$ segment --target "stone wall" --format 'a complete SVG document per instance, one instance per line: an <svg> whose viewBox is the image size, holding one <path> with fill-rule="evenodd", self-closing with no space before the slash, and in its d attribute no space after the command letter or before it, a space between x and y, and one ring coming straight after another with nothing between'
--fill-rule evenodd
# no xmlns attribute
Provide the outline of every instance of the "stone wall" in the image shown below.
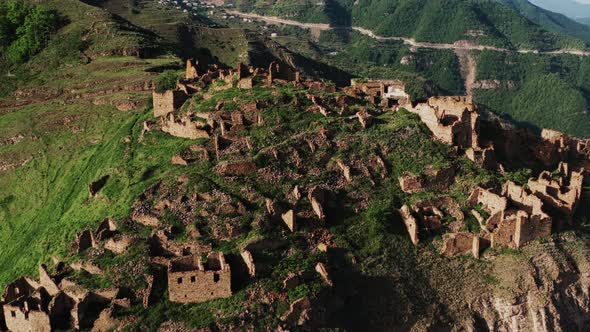
<svg viewBox="0 0 590 332"><path fill-rule="evenodd" d="M4 305L4 316L6 321L6 325L9 331L14 332L51 332L51 325L49 315L42 311L31 308L27 308L10 305Z"/></svg>
<svg viewBox="0 0 590 332"><path fill-rule="evenodd" d="M479 115L476 110L475 106L470 98L457 96L453 97L432 97L425 103L420 103L414 106L410 104L402 106L409 111L418 115L423 123L430 129L435 137L445 143L450 145L457 146L464 149L473 148L479 149Z"/></svg>
<svg viewBox="0 0 590 332"><path fill-rule="evenodd" d="M207 267L206 269L200 261L200 257L194 256L180 258L180 260L188 260L193 261L189 264L178 264L178 260L170 263L168 274L168 285L170 301L181 303L192 303L203 302L214 299L228 297L232 295L231 288L231 271L222 253L211 253L208 257Z"/></svg>
<svg viewBox="0 0 590 332"><path fill-rule="evenodd" d="M183 138L192 139L209 138L209 135L207 131L203 129L205 125L201 123L196 121L192 121L189 115L185 115L177 119L174 116L174 114L169 114L167 118L162 121L161 127L162 131L166 132L173 136Z"/></svg>
<svg viewBox="0 0 590 332"><path fill-rule="evenodd" d="M185 92L176 90L169 90L163 93L153 92L153 101L154 117L160 117L165 116L173 112L181 107L188 98Z"/></svg>

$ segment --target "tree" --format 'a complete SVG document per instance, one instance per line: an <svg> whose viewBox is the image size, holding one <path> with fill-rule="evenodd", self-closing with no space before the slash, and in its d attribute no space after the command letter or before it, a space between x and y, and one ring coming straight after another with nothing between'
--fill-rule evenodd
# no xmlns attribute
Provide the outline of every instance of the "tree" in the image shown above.
<svg viewBox="0 0 590 332"><path fill-rule="evenodd" d="M155 81L155 88L156 92L161 93L175 88L179 76L177 72L172 70L166 70L157 77Z"/></svg>
<svg viewBox="0 0 590 332"><path fill-rule="evenodd" d="M7 60L13 64L22 63L38 52L46 45L51 34L56 31L59 23L58 17L54 11L51 11L42 6L29 6L18 0L9 0L5 3L0 4L0 48L6 56Z"/></svg>

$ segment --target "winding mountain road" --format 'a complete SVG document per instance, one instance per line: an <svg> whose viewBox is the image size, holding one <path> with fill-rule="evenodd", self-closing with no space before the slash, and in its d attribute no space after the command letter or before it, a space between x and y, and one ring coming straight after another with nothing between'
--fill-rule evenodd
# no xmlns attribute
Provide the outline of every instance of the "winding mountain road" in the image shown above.
<svg viewBox="0 0 590 332"><path fill-rule="evenodd" d="M568 49L560 49L548 51L529 49L515 49L501 48L492 46L475 44L464 40L453 43L454 44L446 43L419 42L412 38L402 37L387 37L378 35L368 29L356 26L348 27L336 27L323 23L308 23L271 16L266 16L250 13L246 13L234 10L225 10L228 14L250 19L262 21L270 24L295 26L306 29L315 30L328 30L347 29L356 31L364 35L377 40L386 41L400 41L407 45L417 48L438 49L443 49L459 51L483 51L485 50L508 53L535 54L545 54L549 55L556 54L569 54L579 56L590 56L590 50Z"/></svg>

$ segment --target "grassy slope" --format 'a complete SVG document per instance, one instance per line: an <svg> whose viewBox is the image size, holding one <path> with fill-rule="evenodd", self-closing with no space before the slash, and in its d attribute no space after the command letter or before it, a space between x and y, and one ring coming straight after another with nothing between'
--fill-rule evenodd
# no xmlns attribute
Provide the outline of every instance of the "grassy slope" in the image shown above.
<svg viewBox="0 0 590 332"><path fill-rule="evenodd" d="M136 25L154 32L166 42L166 47L172 52L184 58L198 58L202 65L217 63L235 67L240 62L248 63L249 39L244 29L218 29L209 27L207 22L202 22L203 18L199 16L193 17L168 5L162 5L152 0L137 0L134 7L130 8L130 2L126 0L95 1L95 4L123 18Z"/></svg>
<svg viewBox="0 0 590 332"><path fill-rule="evenodd" d="M229 241L219 240L211 229L235 220L208 214L187 221L197 225L205 242L211 241L213 247L235 257L243 246L258 239L274 240L283 245L257 252L257 278L236 286L233 297L197 304L181 305L168 302L164 290L154 305L145 310L140 301L133 301L130 309L121 311L118 315L138 315L131 328L139 330L154 330L167 320L181 321L191 328L213 327L222 330L243 328L262 329L280 324L279 317L287 310L289 303L306 295L322 304L325 299L343 299L342 305L330 305L329 326L377 331L406 330L420 321L448 326L465 318L465 300L497 291L513 291L512 275L502 268L510 262L512 274L525 274L529 257L545 252L549 246L540 241L527 249L526 254L492 251L487 253L492 262L465 257L451 260L437 254L438 235L424 236L416 249L410 242L402 222L393 211L402 205L448 193L463 205L472 186L477 183L499 183L505 180L502 175L478 169L466 159L454 157L451 148L431 139L430 133L416 116L402 110L379 114L370 128L364 129L346 116L333 115L329 117L297 110L292 101L294 95L307 107L306 91L284 86L274 89L259 86L252 90L242 91L235 88L221 91L204 91L213 97L205 101L199 93L185 107L183 111L209 112L221 101L226 101L225 110L232 111L254 99L264 105L264 125L248 127L237 135L249 136L254 150L242 152L246 158L253 158L259 167L279 168L286 175L277 180L254 176L223 178L213 173L214 161L197 161L186 167L169 165L169 156L195 143L212 149L210 142L175 139L156 131L147 134L144 144L136 143L139 136L137 121L150 117L149 113L124 114L129 122L121 122L107 133L108 139L90 151L94 162L78 161L72 176L61 174L56 182L68 186L69 199L56 199L57 207L68 205L68 211L38 236L63 240L49 247L48 252L63 247L68 238L64 234L108 216L117 218L124 231L145 238L151 234L151 229L140 226L124 229L130 203L147 185L160 178L164 186L175 188L167 198L190 197L196 193L220 191L248 204L249 211L240 222L241 231ZM301 232L291 233L267 216L263 196L286 202L294 185L310 188L315 185L340 183L342 173L333 165L339 157L348 162L369 160L379 150L389 167L387 178L374 177L375 185L356 172L352 182L333 191L326 207L326 223L339 249L323 254L309 246L318 230L317 219L299 219ZM91 250L81 255L107 271L103 276L93 277L87 274L76 274L74 280L90 288L117 286L137 288L146 286L139 271L152 271L145 245L137 244L125 255L115 256L108 253L98 256ZM457 181L450 189L442 192L431 191L410 195L401 192L397 179L405 171L423 173L426 166L442 167L454 163L459 170ZM87 200L86 182L106 173L114 174L97 200ZM332 144L320 144L316 150L310 152L300 135L316 137L319 128L329 129ZM314 277L289 291L283 289L282 280L293 271L306 271ZM318 260L327 263L335 284L334 288L325 287L312 269ZM183 217L171 211L162 221L184 231ZM367 205L356 213L355 195L367 196ZM276 160L261 151L273 146L283 158ZM290 157L295 149L303 161L297 167ZM310 210L309 203L304 197L298 205L300 211ZM177 177L186 173L188 185L178 185ZM587 250L584 244L576 242L575 253ZM23 250L35 257L47 257L25 247ZM36 173L33 163L21 171ZM134 143L125 143L121 140L128 135ZM155 170L149 179L145 175L147 169ZM51 214L53 203L43 213ZM74 180L78 174L84 175L81 181ZM61 192L51 192L51 196L62 196ZM69 261L81 258L69 256ZM112 59L115 63L126 59Z"/></svg>
<svg viewBox="0 0 590 332"><path fill-rule="evenodd" d="M0 147L0 160L34 157L31 161L19 169L0 174L0 266L9 267L0 271L0 286L20 274L34 274L38 262L46 262L53 253L64 255L74 233L84 227L94 226L105 217L126 219L132 201L151 184L160 179L173 184L178 175L188 172L192 183L212 182L220 189L239 196L241 183L229 183L211 174L209 164L186 168L169 165L170 157L195 142L173 138L156 131L149 133L143 143L138 142L142 120L152 119L149 110L142 107L134 112L118 112L108 102L131 98L143 101L147 96L133 93L106 95L106 105L98 106L92 103L93 99L72 100L62 96L51 101L0 111L0 140L22 134L28 138L17 144ZM415 117L404 112L382 114L370 129L362 130L344 117L325 118L321 115L295 111L290 98L297 92L304 101L304 94L287 87L273 95L273 90L260 88L247 93L232 89L217 93L207 103L196 97L193 105L198 110L210 110L221 100L244 99L239 102L226 102L226 108L232 108L251 100L267 101L274 106L264 112L267 125L247 130L254 146L274 146L287 152L298 144L291 138L303 130L313 134L320 127L328 128L337 140L348 143L329 153L345 158L363 160L372 155L375 144L387 151L384 157L392 167L390 176L374 187L360 176L340 194L368 192L373 198L363 214L352 213L352 207L344 204L328 211L331 230L339 246L349 249L360 263L329 266L339 281L361 290L334 318L335 326L354 326L384 330L393 326L404 328L413 323L403 320L412 317L446 319L461 303L446 309L435 304L461 292L472 295L491 285L485 264L469 259L450 261L437 255L429 240L414 250L401 224L390 212L405 202L412 202L438 194L430 192L409 196L400 192L396 177L408 169L420 173L429 163L439 166L454 162L450 148L431 140L427 130ZM309 254L302 248L300 235L284 234L276 224L266 222L263 229L252 229L231 243L215 242L216 248L235 254L240 245L255 237L266 236L287 239L288 246L284 252L268 252L273 269L256 283L241 289L230 299L186 306L174 305L163 299L147 311L137 304L128 313L140 315L135 327L141 330L156 328L163 321L170 319L187 321L188 326L203 327L217 323L227 327L244 321L260 329L277 324L279 315L287 309L288 303L304 295L321 296L317 278L292 290L279 301L247 301L245 296L259 287L280 292L282 278L295 269L311 270L318 257ZM95 92L115 85L152 79L148 69L177 62L170 58L142 60L126 57L107 57L87 65L71 64L38 79L47 87L68 91L73 87ZM308 174L296 181L284 180L279 183L264 183L253 178L243 180L262 194L285 199L294 184L311 185L335 178L339 172L325 168L324 150L314 154L303 153L306 166L319 165L325 173L318 177ZM449 192L462 203L474 182L500 181L499 175L475 169L470 162L460 158L459 182ZM121 275L111 266L129 261L143 262L139 256L145 255L145 248L134 248L130 254L117 258L105 258L99 265L109 272L105 276L124 283L135 281L133 276ZM97 198L89 200L87 184L105 174L112 176ZM272 161L258 153L252 155L261 166ZM111 285L113 280L85 280L91 285ZM285 170L294 167L274 161ZM527 257L520 257L514 265L526 261ZM254 210L264 210L263 201Z"/></svg>
<svg viewBox="0 0 590 332"><path fill-rule="evenodd" d="M15 70L16 77L10 79L23 91L32 91L25 106L17 106L18 101L11 97L3 98L0 112L0 142L21 135L25 138L16 144L0 145L0 165L9 166L0 176L0 206L0 265L13 267L0 271L0 284L4 284L20 274L33 272L39 261L53 254L63 254L74 233L84 226L93 225L108 215L121 216L126 214L131 200L162 172L166 172L168 153L173 153L179 143L171 140L169 146L165 145L151 149L144 144L131 150L138 142L125 143L125 138L141 129L141 120L146 116L141 110L145 109L147 94L128 90L149 82L154 75L148 71L156 67L178 63L176 58L144 60L128 57L100 58L88 64L82 61L78 47L89 57L145 48L152 48L158 45L158 39L149 33L116 18L106 12L76 0L43 1L48 6L57 10L70 21L54 36L45 50L25 65ZM111 174L104 196L93 200L88 199L88 184L104 174ZM113 105L130 100L137 101L139 112L119 112ZM146 171L155 164L165 164L156 171ZM83 45L71 42L82 37L88 42ZM91 97L75 98L84 93ZM46 101L43 95L53 96ZM26 162L24 167L12 169Z"/></svg>
<svg viewBox="0 0 590 332"><path fill-rule="evenodd" d="M146 110L147 94L139 92L125 92L129 87L142 86L153 79L153 71L178 65L180 59L167 57L142 60L131 57L100 57L88 64L82 61L78 47L87 55L92 57L145 47L152 48L164 41L174 45L166 28L156 29L162 38L116 17L103 10L75 0L43 1L69 19L69 23L54 36L46 49L28 63L17 69L11 84L24 91L33 91L32 104L16 107L12 96L0 100L0 104L9 105L0 109L0 142L22 134L26 138L17 144L0 146L0 166L9 165L9 170L0 174L0 264L13 268L0 270L0 286L22 274L35 274L37 264L54 254L63 255L76 232L87 226L92 226L109 216L121 218L127 215L131 201L141 192L168 170L170 157L188 143L168 137L152 137L150 141L139 144L137 138L143 121L151 118ZM215 53L232 66L240 61L235 52L227 52L226 45L240 44L230 38L244 42L243 31L239 29L217 32L210 28L201 39L201 47L215 44ZM163 25L180 11L167 11L161 20L154 19L155 7L147 6L132 17L136 23ZM88 184L106 174L111 175L102 197L92 200L88 196ZM139 106L135 112L119 112L114 105L128 100L136 101ZM88 44L68 43L63 40L78 40L83 35ZM45 91L58 94L45 101L41 96ZM79 99L74 96L82 94L91 95ZM127 137L135 137L131 143L126 143ZM15 171L14 166L26 163ZM122 92L110 91L121 88ZM146 1L147 5L156 3Z"/></svg>
<svg viewBox="0 0 590 332"><path fill-rule="evenodd" d="M108 102L115 100L124 100L131 98L144 101L148 96L132 93L119 93L100 98L108 103L102 106L93 105L90 100L77 100L72 103L59 99L15 109L1 116L0 123L3 138L9 138L19 133L27 138L16 145L0 147L0 160L32 160L24 166L0 175L0 185L3 189L0 199L4 203L0 231L0 265L14 267L0 272L0 284L4 283L23 273L31 273L41 259L46 260L51 254L63 254L74 233L85 226L94 225L107 216L120 217L127 215L131 200L165 170L169 157L183 144L169 138L162 138L157 146L152 146L148 143L125 142L125 138L138 133L142 126L142 120L150 117L142 112L120 112ZM151 75L143 70L155 66L170 63L170 59L139 61L129 58L105 58L85 67L75 67L63 72L61 77L54 77L52 84L66 87L92 79L107 78L110 84L126 83L134 79L151 80ZM88 184L106 174L111 176L101 197L91 200L88 193ZM132 68L125 64L131 61L136 63ZM99 65L108 65L101 70L94 69Z"/></svg>

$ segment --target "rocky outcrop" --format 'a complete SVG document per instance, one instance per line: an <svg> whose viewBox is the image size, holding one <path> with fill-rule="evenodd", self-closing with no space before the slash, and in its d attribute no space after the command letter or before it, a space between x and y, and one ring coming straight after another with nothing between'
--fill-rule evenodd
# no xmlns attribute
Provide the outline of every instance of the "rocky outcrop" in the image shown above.
<svg viewBox="0 0 590 332"><path fill-rule="evenodd" d="M473 300L469 307L478 316L473 320L479 324L464 324L478 330L517 332L522 331L563 332L570 331L584 331L590 325L590 274L588 256L573 255L572 249L564 249L563 244L574 239L559 239L543 245L544 247L529 248L524 257L527 262L511 257L500 257L493 262L493 274L498 283L491 293L484 294Z"/></svg>

